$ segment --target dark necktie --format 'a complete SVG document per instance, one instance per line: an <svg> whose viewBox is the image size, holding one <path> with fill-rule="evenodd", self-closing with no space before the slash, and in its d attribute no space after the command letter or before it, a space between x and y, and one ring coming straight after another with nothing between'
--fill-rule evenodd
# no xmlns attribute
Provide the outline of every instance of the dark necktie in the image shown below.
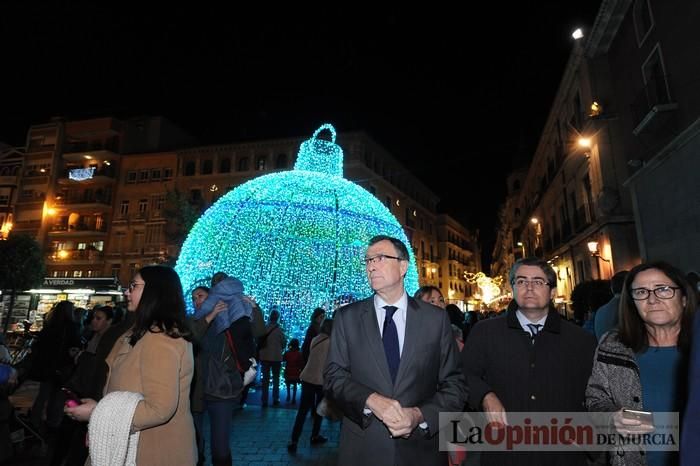
<svg viewBox="0 0 700 466"><path fill-rule="evenodd" d="M382 335L383 343L392 381L394 382L397 374L400 361L400 353L397 327L393 320L393 316L397 309L395 306L384 306L386 312Z"/></svg>
<svg viewBox="0 0 700 466"><path fill-rule="evenodd" d="M525 324L529 327L531 336L531 340L534 344L534 340L537 335L538 335L540 327L542 327L542 324L534 324L528 323L530 324Z"/></svg>

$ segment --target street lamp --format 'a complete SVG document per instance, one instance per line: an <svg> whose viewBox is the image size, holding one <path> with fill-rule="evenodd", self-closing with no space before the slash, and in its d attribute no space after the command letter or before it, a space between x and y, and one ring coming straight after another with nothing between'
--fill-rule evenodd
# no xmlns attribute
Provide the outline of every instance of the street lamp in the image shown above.
<svg viewBox="0 0 700 466"><path fill-rule="evenodd" d="M533 256L537 256L538 252L537 253L538 249L541 245L542 225L537 217L531 217L530 222L534 227L535 233L535 243L534 250Z"/></svg>
<svg viewBox="0 0 700 466"><path fill-rule="evenodd" d="M587 244L588 249L592 256L602 260L611 265L611 261L601 256L598 247L598 241L588 241ZM598 275L600 279L602 275L600 265L598 261L596 261L597 266L598 270Z"/></svg>
<svg viewBox="0 0 700 466"><path fill-rule="evenodd" d="M587 246L589 251L593 257L597 257L601 259L606 262L610 263L611 261L601 256L599 251L598 248L598 241L588 241Z"/></svg>

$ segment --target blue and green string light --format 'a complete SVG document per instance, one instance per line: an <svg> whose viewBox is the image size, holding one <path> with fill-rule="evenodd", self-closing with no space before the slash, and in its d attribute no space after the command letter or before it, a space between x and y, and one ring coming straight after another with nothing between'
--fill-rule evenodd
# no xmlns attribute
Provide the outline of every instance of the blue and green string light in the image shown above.
<svg viewBox="0 0 700 466"><path fill-rule="evenodd" d="M267 315L274 305L280 311L283 325L289 337L303 335L313 309L320 306L332 311L340 305L371 295L362 259L368 240L375 235L382 234L399 238L408 246L410 258L405 284L409 294L418 289L418 276L412 251L401 224L378 199L361 187L343 178L343 151L335 142L336 134L332 125L327 124L320 127L311 138L302 143L294 170L262 176L241 185L224 196L205 212L192 229L184 243L176 267L186 293L198 285L207 284L214 272L223 271L243 281L246 294L253 296ZM330 141L318 137L323 130L330 132Z"/></svg>

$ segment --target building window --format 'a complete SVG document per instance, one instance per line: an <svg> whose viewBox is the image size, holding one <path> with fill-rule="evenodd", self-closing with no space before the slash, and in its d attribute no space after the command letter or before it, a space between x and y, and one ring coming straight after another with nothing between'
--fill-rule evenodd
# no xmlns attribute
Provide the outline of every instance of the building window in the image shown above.
<svg viewBox="0 0 700 466"><path fill-rule="evenodd" d="M586 279L585 269L583 261L577 259L576 264L577 268L576 266L578 272L577 283L581 283L585 281Z"/></svg>
<svg viewBox="0 0 700 466"><path fill-rule="evenodd" d="M163 171L163 179L171 179L173 176L173 172L172 168L164 168Z"/></svg>
<svg viewBox="0 0 700 466"><path fill-rule="evenodd" d="M128 215L129 205L129 200L125 200L121 202L120 207L120 215L121 217L125 217Z"/></svg>
<svg viewBox="0 0 700 466"><path fill-rule="evenodd" d="M196 165L194 161L189 161L185 163L184 172L184 176L194 176L195 174L195 165Z"/></svg>
<svg viewBox="0 0 700 466"><path fill-rule="evenodd" d="M663 62L662 60L660 46L656 45L651 53L643 65L642 70L644 80L647 104L648 104L639 114L646 114L647 111L656 105L662 104L666 104L671 102L670 94Z"/></svg>
<svg viewBox="0 0 700 466"><path fill-rule="evenodd" d="M648 0L635 0L633 7L633 15L636 37L638 46L641 46L650 33L654 23L654 21L650 5Z"/></svg>
<svg viewBox="0 0 700 466"><path fill-rule="evenodd" d="M144 231L140 230L141 231L135 231L133 237L133 244L132 251L135 252L141 253L143 248L144 242Z"/></svg>
<svg viewBox="0 0 700 466"><path fill-rule="evenodd" d="M238 161L238 171L248 171L248 165L249 161L248 157L241 157Z"/></svg>
<svg viewBox="0 0 700 466"><path fill-rule="evenodd" d="M202 162L201 174L204 175L208 175L213 173L213 162L211 159L207 159Z"/></svg>
<svg viewBox="0 0 700 466"><path fill-rule="evenodd" d="M193 202L199 202L202 198L202 191L199 189L192 189L190 192L190 201Z"/></svg>
<svg viewBox="0 0 700 466"><path fill-rule="evenodd" d="M226 157L222 159L221 158L220 163L219 172L222 173L229 173L231 170L231 161L230 157Z"/></svg>
<svg viewBox="0 0 700 466"><path fill-rule="evenodd" d="M275 168L278 169L282 169L287 168L287 156L285 153L281 153L276 156L275 164Z"/></svg>
<svg viewBox="0 0 700 466"><path fill-rule="evenodd" d="M124 252L124 249L126 232L122 231L117 231L115 234L115 242L114 249L115 251L120 253Z"/></svg>
<svg viewBox="0 0 700 466"><path fill-rule="evenodd" d="M152 171L151 169L151 173L150 177L151 181L160 181L161 177L161 170L159 169L153 169Z"/></svg>
<svg viewBox="0 0 700 466"><path fill-rule="evenodd" d="M264 156L257 156L256 161L256 170L259 171L264 171L266 166L266 157Z"/></svg>
<svg viewBox="0 0 700 466"><path fill-rule="evenodd" d="M74 270L72 275L74 279L75 278L81 278L83 276L83 272L80 270Z"/></svg>
<svg viewBox="0 0 700 466"><path fill-rule="evenodd" d="M146 182L148 181L149 177L149 170L141 170L139 173L139 183Z"/></svg>
<svg viewBox="0 0 700 466"><path fill-rule="evenodd" d="M579 91L578 93L577 91L572 101L572 115L570 121L570 125L578 130L582 130L582 122L583 112L581 99Z"/></svg>
<svg viewBox="0 0 700 466"><path fill-rule="evenodd" d="M157 224L153 225L148 225L146 229L146 236L145 240L147 245L160 244L161 240L163 225L161 224Z"/></svg>
<svg viewBox="0 0 700 466"><path fill-rule="evenodd" d="M137 179L137 172L135 171L128 171L127 174L126 183L129 184L136 183Z"/></svg>
<svg viewBox="0 0 700 466"><path fill-rule="evenodd" d="M145 214L147 210L148 200L146 199L140 199L139 202L139 214Z"/></svg>
<svg viewBox="0 0 700 466"><path fill-rule="evenodd" d="M111 276L117 279L119 279L120 273L120 265L116 264L115 264L111 266Z"/></svg>
<svg viewBox="0 0 700 466"><path fill-rule="evenodd" d="M165 203L165 198L166 198L165 194L160 194L151 196L151 207L152 213L154 217L161 217L161 212L164 207Z"/></svg>

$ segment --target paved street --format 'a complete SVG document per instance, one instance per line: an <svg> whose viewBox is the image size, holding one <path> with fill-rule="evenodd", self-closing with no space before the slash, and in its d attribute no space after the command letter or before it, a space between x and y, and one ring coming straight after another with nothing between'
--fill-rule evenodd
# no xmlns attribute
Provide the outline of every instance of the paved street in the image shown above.
<svg viewBox="0 0 700 466"><path fill-rule="evenodd" d="M263 410L259 405L249 405L244 409L235 412L233 422L233 430L231 434L231 441L234 463L240 465L333 465L337 463L337 449L339 433L339 423L331 423L324 421L322 428L322 434L330 440L322 446L310 446L309 442L311 425L311 418L308 419L298 445L298 449L296 455L290 455L287 451L286 447L290 437L296 410L285 407L269 407Z"/></svg>

